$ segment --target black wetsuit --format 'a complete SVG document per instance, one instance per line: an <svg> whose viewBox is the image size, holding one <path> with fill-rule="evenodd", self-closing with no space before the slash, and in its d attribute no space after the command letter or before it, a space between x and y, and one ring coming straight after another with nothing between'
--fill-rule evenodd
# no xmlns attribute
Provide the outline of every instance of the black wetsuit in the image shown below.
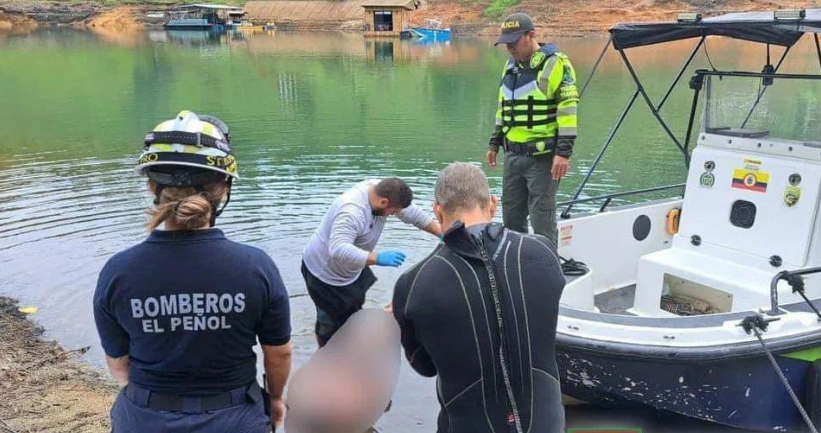
<svg viewBox="0 0 821 433"><path fill-rule="evenodd" d="M393 301L393 311L402 331L402 343L410 364L420 374L430 377L438 375L437 392L441 409L438 420L438 433L556 433L564 431L564 415L554 349L559 300L565 282L555 250L547 238L510 231L495 223L467 228L458 222L444 235L444 242L428 257L401 276L396 285Z"/></svg>

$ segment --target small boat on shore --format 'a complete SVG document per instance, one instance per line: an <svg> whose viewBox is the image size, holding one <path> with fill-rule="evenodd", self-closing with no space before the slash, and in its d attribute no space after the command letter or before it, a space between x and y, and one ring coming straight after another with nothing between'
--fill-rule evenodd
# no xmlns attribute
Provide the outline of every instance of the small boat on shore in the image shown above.
<svg viewBox="0 0 821 433"><path fill-rule="evenodd" d="M442 28L442 21L431 19L425 19L422 27L415 27L410 29L419 37L435 40L443 40L450 39L451 33L450 28Z"/></svg>
<svg viewBox="0 0 821 433"><path fill-rule="evenodd" d="M575 260L563 263L568 281L563 294L557 328L557 356L563 393L581 401L614 408L649 408L734 427L763 431L814 431L821 418L821 280L815 276L821 269L821 75L779 73L779 68L792 47L806 34L812 35L821 64L821 9L795 11L734 13L703 19L697 14L682 14L676 23L620 24L610 30L611 38L598 61L613 46L637 87L571 201L558 204L564 209L559 228L559 254ZM687 175L684 183L584 198L583 190L637 100L644 103L682 156ZM708 57L711 69L697 70L689 82L692 98L687 128L678 138L661 114L665 103L708 37L720 37L762 44L762 69L751 72L719 70ZM633 48L689 39L698 41L661 101L655 103L646 92L626 52ZM675 196L614 207L611 202L661 192L676 192ZM595 203L599 211L572 217L573 206ZM771 47L782 47L780 60L771 62ZM698 105L704 107L698 127Z"/></svg>

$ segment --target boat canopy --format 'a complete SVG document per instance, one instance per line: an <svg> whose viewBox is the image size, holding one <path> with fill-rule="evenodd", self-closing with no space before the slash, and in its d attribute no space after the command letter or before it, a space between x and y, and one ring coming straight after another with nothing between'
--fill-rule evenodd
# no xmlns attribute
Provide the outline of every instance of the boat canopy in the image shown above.
<svg viewBox="0 0 821 433"><path fill-rule="evenodd" d="M800 11L782 11L787 12L803 13L804 17L794 17L776 18L781 11L744 12L732 13L701 19L693 14L692 19L675 22L647 23L628 23L616 24L610 31L615 49L624 49L693 38L715 35L756 42L789 47L796 43L804 33L821 33L821 9L807 9Z"/></svg>

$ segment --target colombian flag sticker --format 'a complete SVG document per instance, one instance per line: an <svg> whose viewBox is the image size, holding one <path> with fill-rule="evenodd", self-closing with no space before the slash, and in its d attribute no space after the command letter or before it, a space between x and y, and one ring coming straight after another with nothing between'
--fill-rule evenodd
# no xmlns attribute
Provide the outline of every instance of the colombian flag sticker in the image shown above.
<svg viewBox="0 0 821 433"><path fill-rule="evenodd" d="M732 187L735 188L759 192L766 193L769 177L769 173L761 171L744 169L740 168L735 168L733 172Z"/></svg>

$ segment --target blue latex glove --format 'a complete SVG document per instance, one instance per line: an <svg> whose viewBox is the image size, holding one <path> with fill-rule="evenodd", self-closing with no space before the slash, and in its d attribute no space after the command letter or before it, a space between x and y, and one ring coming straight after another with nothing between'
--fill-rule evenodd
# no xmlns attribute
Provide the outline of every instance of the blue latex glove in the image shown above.
<svg viewBox="0 0 821 433"><path fill-rule="evenodd" d="M376 265L381 266L399 267L405 261L406 257L405 253L397 250L389 250L377 254L376 259Z"/></svg>

